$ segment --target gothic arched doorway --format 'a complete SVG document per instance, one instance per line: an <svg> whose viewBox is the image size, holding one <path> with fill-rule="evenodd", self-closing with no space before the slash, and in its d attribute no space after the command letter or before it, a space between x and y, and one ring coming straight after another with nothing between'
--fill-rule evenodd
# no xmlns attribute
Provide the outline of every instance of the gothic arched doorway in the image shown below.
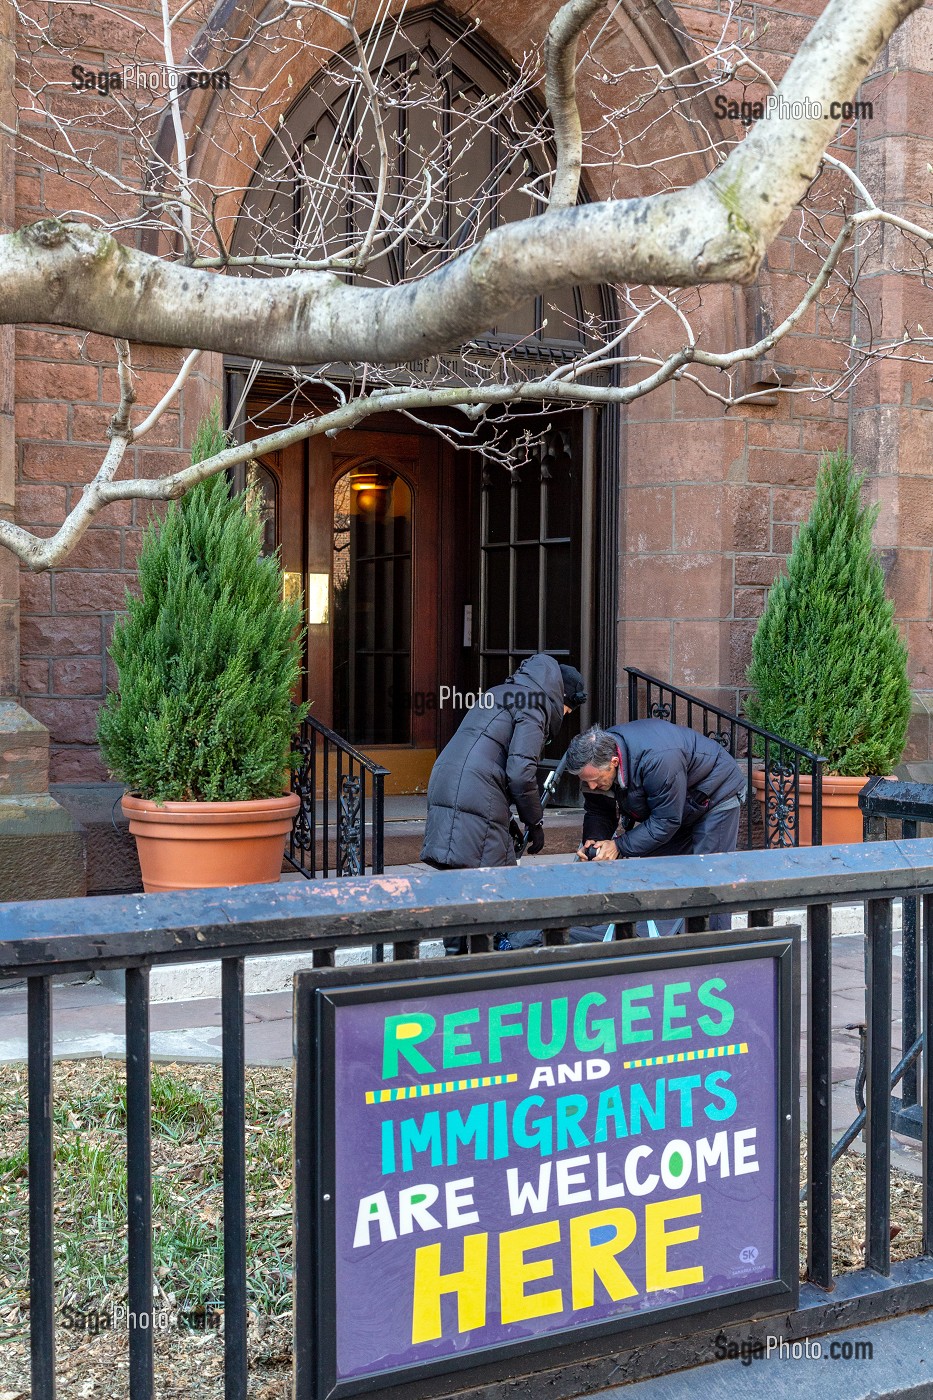
<svg viewBox="0 0 933 1400"><path fill-rule="evenodd" d="M313 712L390 768L396 792L424 788L434 757L464 714L463 698L502 679L525 656L541 649L579 665L590 682L591 704L581 718L614 721L619 426L613 414L591 410L545 413L537 409L485 424L487 452L460 448L467 422L453 413L421 422L400 414L375 417L331 439L319 435L268 460L278 520L273 528L287 573L300 581L309 600L308 685ZM395 284L432 268L497 220L531 217L541 205L532 145L524 139L539 117L527 93L510 98L512 76L499 56L441 7L431 7L394 28L379 62L402 96L390 110L395 158L381 204L390 220L432 162L431 204L422 224L386 244L360 280ZM297 250L308 261L358 246L372 212L377 177L366 158L378 146L370 115L356 102L339 63L319 73L300 96L266 148L243 207L233 251L257 250L270 258ZM573 290L558 298L537 297L469 346L469 360L485 374L493 373L498 356L533 369L566 363L587 348L587 327L609 316L608 292ZM250 437L291 420L299 409L333 403L329 384L359 382L359 366L333 366L303 379L229 359L229 405L246 404L242 431ZM468 372L456 355L425 366L380 367L383 382L428 374L440 385ZM320 194L325 169L337 194L329 202Z"/></svg>

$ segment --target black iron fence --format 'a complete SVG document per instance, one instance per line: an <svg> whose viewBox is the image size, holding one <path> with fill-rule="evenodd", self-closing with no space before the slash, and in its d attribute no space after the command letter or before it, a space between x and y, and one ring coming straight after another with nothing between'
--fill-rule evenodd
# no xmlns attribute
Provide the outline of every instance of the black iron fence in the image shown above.
<svg viewBox="0 0 933 1400"><path fill-rule="evenodd" d="M332 730L309 716L304 720L292 748L294 766L291 785L302 801L295 818L285 856L289 864L309 879L382 873L384 869L384 780L390 771L371 760Z"/></svg>
<svg viewBox="0 0 933 1400"><path fill-rule="evenodd" d="M715 705L637 669L625 667L628 678L628 720L647 717L664 719L696 729L719 743L735 758L746 766L749 797L746 808L745 847L776 848L822 843L822 778L825 759ZM757 774L761 825L756 826L753 797ZM801 802L801 791L811 798L810 811Z"/></svg>
<svg viewBox="0 0 933 1400"><path fill-rule="evenodd" d="M921 1025L922 990L921 985L921 935L916 897L906 897L902 909L901 1010L903 1053L891 1076L892 1091L900 1083L901 1095L891 1097L891 1124L895 1131L918 1140L923 1136L923 1115L919 1100L919 1059L923 1044ZM880 777L872 777L859 795L859 805L863 814L863 836L865 841L884 840L890 834L897 834L905 841L919 838L921 823L933 823L933 785L895 781ZM863 1112L862 1087L865 1072L861 1069L856 1087L860 1117ZM866 1026L858 1025L864 1055L866 1048ZM900 829L891 833L892 826Z"/></svg>
<svg viewBox="0 0 933 1400"><path fill-rule="evenodd" d="M897 899L917 901L924 1026L929 1026L933 999L933 841L917 840L855 846L514 868L496 871L495 899L490 898L489 871L432 873L396 880L344 880L324 886L301 882L219 891L0 905L0 979L28 977L30 1300L33 1400L51 1400L55 1392L55 1237L53 1211L53 974L105 968L126 968L128 1217L128 1306L137 1319L153 1310L150 1125L149 972L160 963L217 959L222 961L224 1334L227 1400L246 1400L249 1263L246 1251L244 958L312 950L315 964L329 967L337 949L390 944L395 960L416 960L425 940L466 935L475 951L489 951L495 934L535 926L544 929L546 946L525 956L547 959L549 946L565 942L568 924L616 922L618 956L644 947L630 937L636 921L684 916L691 932L703 929L712 914L742 914L751 927L768 927L776 909L806 909L806 1080L808 1125L806 1245L807 1275L798 1310L776 1320L681 1334L678 1338L533 1378L537 1393L575 1394L711 1360L722 1338L747 1341L778 1329L788 1341L933 1304L933 1053L920 1049L920 1110L924 1149L920 1250L909 1260L891 1265L890 1101L894 906ZM866 976L866 1188L863 1268L834 1277L832 1258L831 1179L832 1140L831 939L833 905L865 901ZM154 1393L152 1329L136 1325L129 1332L130 1400L151 1400ZM479 976L495 966L495 955L473 962ZM298 1102L294 1128L311 1133Z"/></svg>

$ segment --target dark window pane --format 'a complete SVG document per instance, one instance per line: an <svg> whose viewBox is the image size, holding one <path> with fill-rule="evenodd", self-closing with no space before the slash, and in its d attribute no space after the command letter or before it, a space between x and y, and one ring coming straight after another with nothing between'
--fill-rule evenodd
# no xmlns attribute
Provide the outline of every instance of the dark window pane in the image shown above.
<svg viewBox="0 0 933 1400"><path fill-rule="evenodd" d="M385 467L353 469L336 484L334 498L334 720L337 731L354 743L408 743L411 737L409 704L411 628L411 493L406 483Z"/></svg>
<svg viewBox="0 0 933 1400"><path fill-rule="evenodd" d="M546 550L546 574L545 649L549 651L570 651L573 632L572 601L573 597L571 570L571 552L569 544L549 545Z"/></svg>
<svg viewBox="0 0 933 1400"><path fill-rule="evenodd" d="M510 604L509 581L509 548L484 550L486 574L486 610L484 634L482 644L485 649L506 650L509 645L509 620Z"/></svg>
<svg viewBox="0 0 933 1400"><path fill-rule="evenodd" d="M370 644L375 649L388 652L398 650L407 651L410 641L410 560L406 557L398 558L388 557L377 560L375 564L375 631Z"/></svg>
<svg viewBox="0 0 933 1400"><path fill-rule="evenodd" d="M387 488L384 502L380 501L374 513L373 543L375 552L380 555L396 555L410 552L411 496L409 488L402 480L395 478L394 482Z"/></svg>
<svg viewBox="0 0 933 1400"><path fill-rule="evenodd" d="M390 731L393 737L389 742L402 743L411 742L411 660L409 652L396 654L392 659L390 678L391 688L390 693L391 705L387 707L386 712L390 722Z"/></svg>
<svg viewBox="0 0 933 1400"><path fill-rule="evenodd" d="M360 657L358 663L356 705L357 716L355 742L365 744L405 743L410 741L410 707L408 697L410 665L408 655L396 653L391 655L381 654Z"/></svg>
<svg viewBox="0 0 933 1400"><path fill-rule="evenodd" d="M539 550L537 545L516 547L514 552L516 560L516 596L514 642L516 649L534 652L538 649L539 563Z"/></svg>
<svg viewBox="0 0 933 1400"><path fill-rule="evenodd" d="M412 546L411 533L412 529L411 510L411 492L405 483L397 481L392 500L392 532L388 548L393 552L400 555L406 554L410 555Z"/></svg>
<svg viewBox="0 0 933 1400"><path fill-rule="evenodd" d="M373 739L374 718L373 709L368 703L368 697L372 694L374 681L374 659L370 653L360 650L351 660L351 666L353 682L352 705L349 726L349 738L355 743L371 743Z"/></svg>
<svg viewBox="0 0 933 1400"><path fill-rule="evenodd" d="M518 473L516 527L515 540L537 541L540 535L540 472L537 460L533 457L521 465Z"/></svg>
<svg viewBox="0 0 933 1400"><path fill-rule="evenodd" d="M407 653L411 643L411 611L412 591L411 560L410 556L402 556L397 559L394 565L393 594L393 635L397 640L397 650Z"/></svg>
<svg viewBox="0 0 933 1400"><path fill-rule="evenodd" d="M562 433L550 433L546 443L545 465L550 478L546 483L547 521L546 532L548 537L567 537L572 533L575 479L574 466L566 442L566 435Z"/></svg>
<svg viewBox="0 0 933 1400"><path fill-rule="evenodd" d="M488 484L485 488L486 516L486 536L485 543L505 543L510 539L510 511L511 489L510 477L506 468L496 463L488 463L486 469Z"/></svg>
<svg viewBox="0 0 933 1400"><path fill-rule="evenodd" d="M483 675L482 684L484 689L488 689L495 685L500 684L511 674L512 669L508 655L490 656L483 659Z"/></svg>
<svg viewBox="0 0 933 1400"><path fill-rule="evenodd" d="M372 519L368 517L360 517L358 513L352 513L351 518L351 556L357 564L363 559L371 558L374 552L373 525ZM352 502L354 508L359 497L354 496Z"/></svg>
<svg viewBox="0 0 933 1400"><path fill-rule="evenodd" d="M357 559L355 571L355 605L353 613L353 647L356 652L372 652L376 638L375 609L374 567L372 559Z"/></svg>

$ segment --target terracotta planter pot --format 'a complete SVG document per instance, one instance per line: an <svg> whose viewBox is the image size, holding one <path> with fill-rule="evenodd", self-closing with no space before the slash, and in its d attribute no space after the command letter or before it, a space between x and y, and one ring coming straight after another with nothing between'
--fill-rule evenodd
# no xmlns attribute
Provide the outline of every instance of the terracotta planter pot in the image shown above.
<svg viewBox="0 0 933 1400"><path fill-rule="evenodd" d="M280 876L285 844L300 802L298 795L290 793L280 797L237 802L168 801L161 805L126 793L121 805L136 839L145 892L152 892L276 882Z"/></svg>
<svg viewBox="0 0 933 1400"><path fill-rule="evenodd" d="M824 774L822 781L822 845L861 843L863 838L863 819L858 804L858 795L869 779L865 776L844 777ZM800 846L812 845L812 777L801 773L799 781L799 810ZM752 788L757 801L762 804L764 793L764 771L756 768L752 775Z"/></svg>

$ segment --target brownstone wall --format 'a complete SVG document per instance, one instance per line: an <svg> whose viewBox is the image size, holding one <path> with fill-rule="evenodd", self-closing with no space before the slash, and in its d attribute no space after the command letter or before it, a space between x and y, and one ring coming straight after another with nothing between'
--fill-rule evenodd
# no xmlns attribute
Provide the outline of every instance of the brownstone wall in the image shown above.
<svg viewBox="0 0 933 1400"><path fill-rule="evenodd" d="M19 694L26 709L51 731L51 782L93 781L107 777L95 745L96 717L112 676L106 653L115 616L135 578L135 562L142 530L153 506L141 501L115 503L103 511L62 567L38 574L20 569ZM119 400L114 344L103 337L25 326L15 331L15 520L32 531L51 534L60 525L103 460L109 423ZM81 118L85 148L98 166L135 190L140 184L139 152L96 117L106 109L94 93L74 92L69 76L72 62L94 70L120 69L124 63L158 58L160 21L144 0L138 12L149 21L148 35L91 6L60 8L54 14L53 39L66 50L64 57L31 46L20 29L20 81L25 82L28 68L59 84L51 100L57 116ZM64 161L56 174L36 154L28 138L55 143L48 127L29 111L29 98L20 89L20 140L16 164L16 226L59 212L109 221L135 206L137 197ZM208 355L193 374L180 397L149 434L126 452L120 476L159 476L190 460L186 450L197 422L219 385L219 363ZM183 357L180 352L136 345L131 347L139 420L169 389ZM186 41L194 40L196 26L188 21ZM10 556L0 550L0 576Z"/></svg>
<svg viewBox="0 0 933 1400"><path fill-rule="evenodd" d="M95 781L107 777L95 747L96 715L114 675L106 653L115 614L123 609L126 590L135 581L135 566L142 530L154 506L142 501L114 503L103 512L62 566L39 574L24 572L21 579L22 613L20 636L22 698L26 708L49 729L52 741L51 782ZM32 531L53 533L102 461L106 429L119 398L111 346L101 338L23 329L17 332L17 520ZM149 435L128 451L123 471L136 477L162 475L190 460L185 447L216 385L206 373L187 385L179 408L168 411ZM132 347L140 403L155 405L171 384L180 359L178 352Z"/></svg>
<svg viewBox="0 0 933 1400"><path fill-rule="evenodd" d="M887 358L862 373L851 390L830 397L812 390L779 396L774 405L734 407L717 423L715 405L683 384L641 402L628 413L621 649L624 661L733 703L740 700L755 626L770 584L790 550L795 526L807 515L821 452L848 446L882 508L876 534L900 624L908 641L915 706L906 757L928 757L933 750L933 628L930 615L933 532L933 428L930 366ZM928 5L897 32L859 96L874 103L874 114L846 136L847 159L880 203L921 223L928 221L928 164L933 158L928 116L933 92L933 9ZM806 377L828 384L842 371L849 341L890 349L905 329L933 325L931 294L918 275L918 260L896 233L876 235L860 266L862 305L850 314L830 289L769 358L795 373L798 392ZM802 296L819 260L799 239L800 219L795 215L768 253L766 267L745 309L745 335L780 321ZM823 5L822 0L792 0L786 5L742 6L735 25L755 24L761 61L776 79ZM691 34L710 39L723 31L719 5L680 4L678 10ZM826 208L844 177L829 171L817 187ZM753 100L766 92L753 87L731 94ZM839 229L835 216L825 223L830 239ZM720 329L712 345L730 348Z"/></svg>
<svg viewBox="0 0 933 1400"><path fill-rule="evenodd" d="M0 327L0 516L5 519L13 518L15 498L15 444L14 411L15 400L13 331L11 327ZM15 699L19 693L19 572L17 562L6 550L0 550L0 698ZM12 6L4 6L0 11L0 121L7 130L15 129L16 105L14 90L15 56L15 30ZM0 129L0 232L9 232L16 226L15 171L16 154L13 139Z"/></svg>
<svg viewBox="0 0 933 1400"><path fill-rule="evenodd" d="M852 393L833 398L810 391L728 410L685 380L655 393L627 410L623 432L622 575L618 614L620 660L733 702L741 692L755 620L810 503L820 452L850 443L884 507L878 535L890 569L889 580L909 640L913 681L920 692L911 751L926 757L932 742L924 692L933 693L933 625L930 618L933 521L929 476L930 369L888 361L860 377ZM52 730L53 781L81 781L104 776L93 742L95 717L106 688L106 645L132 572L147 507L139 503L109 507L65 566L48 575L21 574L20 693L26 708ZM112 346L101 338L24 327L16 344L16 514L23 525L42 530L56 528L101 459L117 395ZM928 128L933 42L933 5L926 6L895 38L863 95L875 101L875 117L850 136L850 155L881 201L916 214L925 199L930 141L911 133ZM828 296L773 353L771 366L830 379L841 368L850 338L895 334L907 318L933 329L933 310L918 278L884 272L877 252L862 268L866 309L853 319ZM782 317L799 299L816 262L800 241L796 215L769 252L766 269L756 289L709 289L696 299L695 323L709 346L728 350ZM193 427L219 384L219 363L207 360L157 430L127 454L126 471L149 476L184 461ZM101 212L115 197L91 182L41 173L23 142L16 172L17 225L61 209ZM601 33L594 57L609 68L676 60L677 40L656 14L641 6L637 25L622 6ZM479 19L490 40L514 55L544 32L554 0L456 0L454 9ZM788 0L787 5L747 5L734 23L756 23L762 60L776 77L805 34L823 0ZM100 10L62 11L76 60L94 68L118 67L139 42ZM313 75L314 52L297 53L292 64L254 56L246 73L273 122ZM163 394L181 358L177 352L133 348L140 406L150 406ZM3 667L14 671L16 571L0 551L0 694L4 693ZM630 194L660 187L658 169L594 171L593 194ZM684 43L718 32L723 22L718 1L679 5ZM101 130L98 158L130 182L139 177L132 151ZM644 157L670 156L689 145L685 127L657 127ZM227 164L218 164L217 186L242 178L243 159L226 130ZM585 65L580 85L586 116L598 112L596 76ZM680 161L676 176L697 179L709 167L699 155ZM0 394L0 510L4 507L3 409ZM61 100L69 109L94 100L64 88ZM207 97L198 122L209 131L212 117ZM156 30L155 12L141 2L140 12ZM658 341L646 334L640 346L654 354ZM838 188L840 175L824 176L826 191Z"/></svg>
<svg viewBox="0 0 933 1400"><path fill-rule="evenodd" d="M870 465L875 497L882 506L875 538L883 550L889 585L908 642L910 674L915 699L906 758L927 759L933 752L933 627L931 623L931 567L933 560L933 408L931 353L923 344L913 347L928 363L909 363L895 356L905 330L920 340L933 328L933 292L920 274L920 258L895 230L876 237L861 267L862 302L852 328L860 344L893 347L894 357L879 359L855 386L851 403L853 448L858 460ZM874 119L860 128L859 167L865 182L879 189L884 206L903 217L929 223L929 162L933 162L933 128L929 122L933 90L933 10L927 5L896 33L863 94L874 102Z"/></svg>

